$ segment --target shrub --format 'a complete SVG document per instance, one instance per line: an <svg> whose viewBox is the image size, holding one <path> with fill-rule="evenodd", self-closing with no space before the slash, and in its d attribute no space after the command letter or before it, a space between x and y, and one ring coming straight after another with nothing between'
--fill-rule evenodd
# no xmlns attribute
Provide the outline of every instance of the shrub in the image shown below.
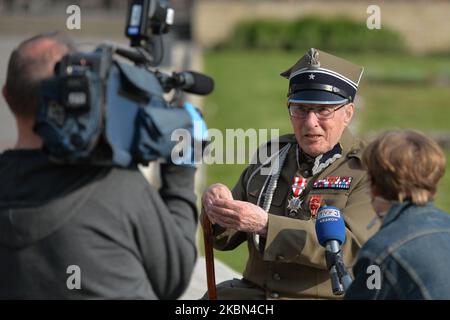
<svg viewBox="0 0 450 320"><path fill-rule="evenodd" d="M399 34L384 27L379 30L369 30L364 22L358 22L342 16L329 19L316 16L308 16L303 18L291 21L271 20L261 20L247 21L237 25L230 38L220 44L217 48L240 49L263 49L286 50L305 50L311 47L315 47L325 51L362 53L374 51L379 52L403 52L407 50L403 40Z"/></svg>

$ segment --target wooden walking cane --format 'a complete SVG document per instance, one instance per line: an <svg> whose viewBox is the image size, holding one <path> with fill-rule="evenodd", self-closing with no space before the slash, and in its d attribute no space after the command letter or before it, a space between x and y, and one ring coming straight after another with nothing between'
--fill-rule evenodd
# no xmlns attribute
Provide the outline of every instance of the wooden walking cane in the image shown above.
<svg viewBox="0 0 450 320"><path fill-rule="evenodd" d="M204 244L205 248L205 252L206 270L207 278L208 296L209 300L217 300L215 277L214 256L212 239L213 239L212 229L212 225L204 210L202 206L202 221Z"/></svg>

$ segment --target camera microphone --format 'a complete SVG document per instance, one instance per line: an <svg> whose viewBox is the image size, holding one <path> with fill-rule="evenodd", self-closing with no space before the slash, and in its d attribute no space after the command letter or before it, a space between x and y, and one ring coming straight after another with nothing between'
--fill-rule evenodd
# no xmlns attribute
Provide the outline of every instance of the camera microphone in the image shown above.
<svg viewBox="0 0 450 320"><path fill-rule="evenodd" d="M210 93L214 90L214 83L213 79L203 74L197 72L191 71L183 71L185 72L173 73L172 77L175 83L175 87L179 88L186 92L199 95L206 95Z"/></svg>
<svg viewBox="0 0 450 320"><path fill-rule="evenodd" d="M213 79L203 74L196 72L192 71L174 72L170 75L157 71L155 73L157 77L160 82L164 92L168 92L173 89L180 89L186 92L199 95L206 95L210 93L214 90L214 83Z"/></svg>

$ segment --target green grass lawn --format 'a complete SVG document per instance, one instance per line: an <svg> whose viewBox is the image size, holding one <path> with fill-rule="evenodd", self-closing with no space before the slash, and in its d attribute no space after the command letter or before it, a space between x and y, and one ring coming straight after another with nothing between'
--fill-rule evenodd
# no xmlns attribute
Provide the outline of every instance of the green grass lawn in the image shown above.
<svg viewBox="0 0 450 320"><path fill-rule="evenodd" d="M366 55L362 56L344 56L348 59L364 65L365 71L359 92L361 104L356 117L357 121L356 130L358 134L363 136L389 128L415 128L425 132L440 131L450 131L450 92L449 87L413 82L417 80L430 79L436 74L450 75L450 66L447 59L440 57L429 58L423 57L410 57ZM299 59L300 54L276 52L229 52L205 52L205 71L215 79L216 89L204 102L204 111L209 127L224 130L228 128L278 128L281 134L291 132L286 105L287 81L278 74L290 67ZM208 165L207 170L207 184L218 182L224 183L231 188L238 179L245 165ZM245 244L230 252L216 252L216 256L237 271L242 272L247 258L247 250ZM447 172L440 186L436 202L439 207L450 213L450 164L447 164ZM407 85L398 83L400 77L415 80ZM384 78L387 84L383 83Z"/></svg>
<svg viewBox="0 0 450 320"><path fill-rule="evenodd" d="M368 55L346 55L344 58L364 66L365 69L363 77L378 80L389 79L394 80L401 79L411 81L425 79L431 80L435 76L450 76L450 65L448 62L448 57L444 56L427 57L408 55Z"/></svg>
<svg viewBox="0 0 450 320"><path fill-rule="evenodd" d="M388 128L415 128L426 132L450 130L450 90L445 87L440 87L430 86L424 87L413 84L408 86L396 84L386 85L373 85L365 83L361 88L364 100L361 111L359 126L360 133L366 133L372 131L378 131Z"/></svg>

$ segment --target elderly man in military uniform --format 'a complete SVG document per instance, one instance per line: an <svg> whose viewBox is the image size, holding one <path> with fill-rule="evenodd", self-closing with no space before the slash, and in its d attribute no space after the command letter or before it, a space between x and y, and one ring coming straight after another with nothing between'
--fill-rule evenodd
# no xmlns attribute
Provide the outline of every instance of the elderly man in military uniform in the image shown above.
<svg viewBox="0 0 450 320"><path fill-rule="evenodd" d="M292 67L280 75L289 79L288 110L294 134L279 137L279 147L274 152L278 160L269 174L263 174L262 169L272 164L258 162L247 167L232 191L222 184L212 184L203 195L202 202L204 210L213 225L214 247L219 250L232 250L246 240L248 244L249 257L242 279L230 280L217 285L218 299L289 299L340 298L332 293L330 278L325 259L325 249L319 245L315 231L315 215L319 206L330 205L340 209L345 220L346 240L341 249L346 266L350 269L361 246L378 228L371 228L369 233L367 226L374 216L366 189L368 183L366 174L361 165L362 142L354 138L347 128L354 113L354 100L363 69L345 60L312 48ZM265 145L270 154L272 148L270 142Z"/></svg>

